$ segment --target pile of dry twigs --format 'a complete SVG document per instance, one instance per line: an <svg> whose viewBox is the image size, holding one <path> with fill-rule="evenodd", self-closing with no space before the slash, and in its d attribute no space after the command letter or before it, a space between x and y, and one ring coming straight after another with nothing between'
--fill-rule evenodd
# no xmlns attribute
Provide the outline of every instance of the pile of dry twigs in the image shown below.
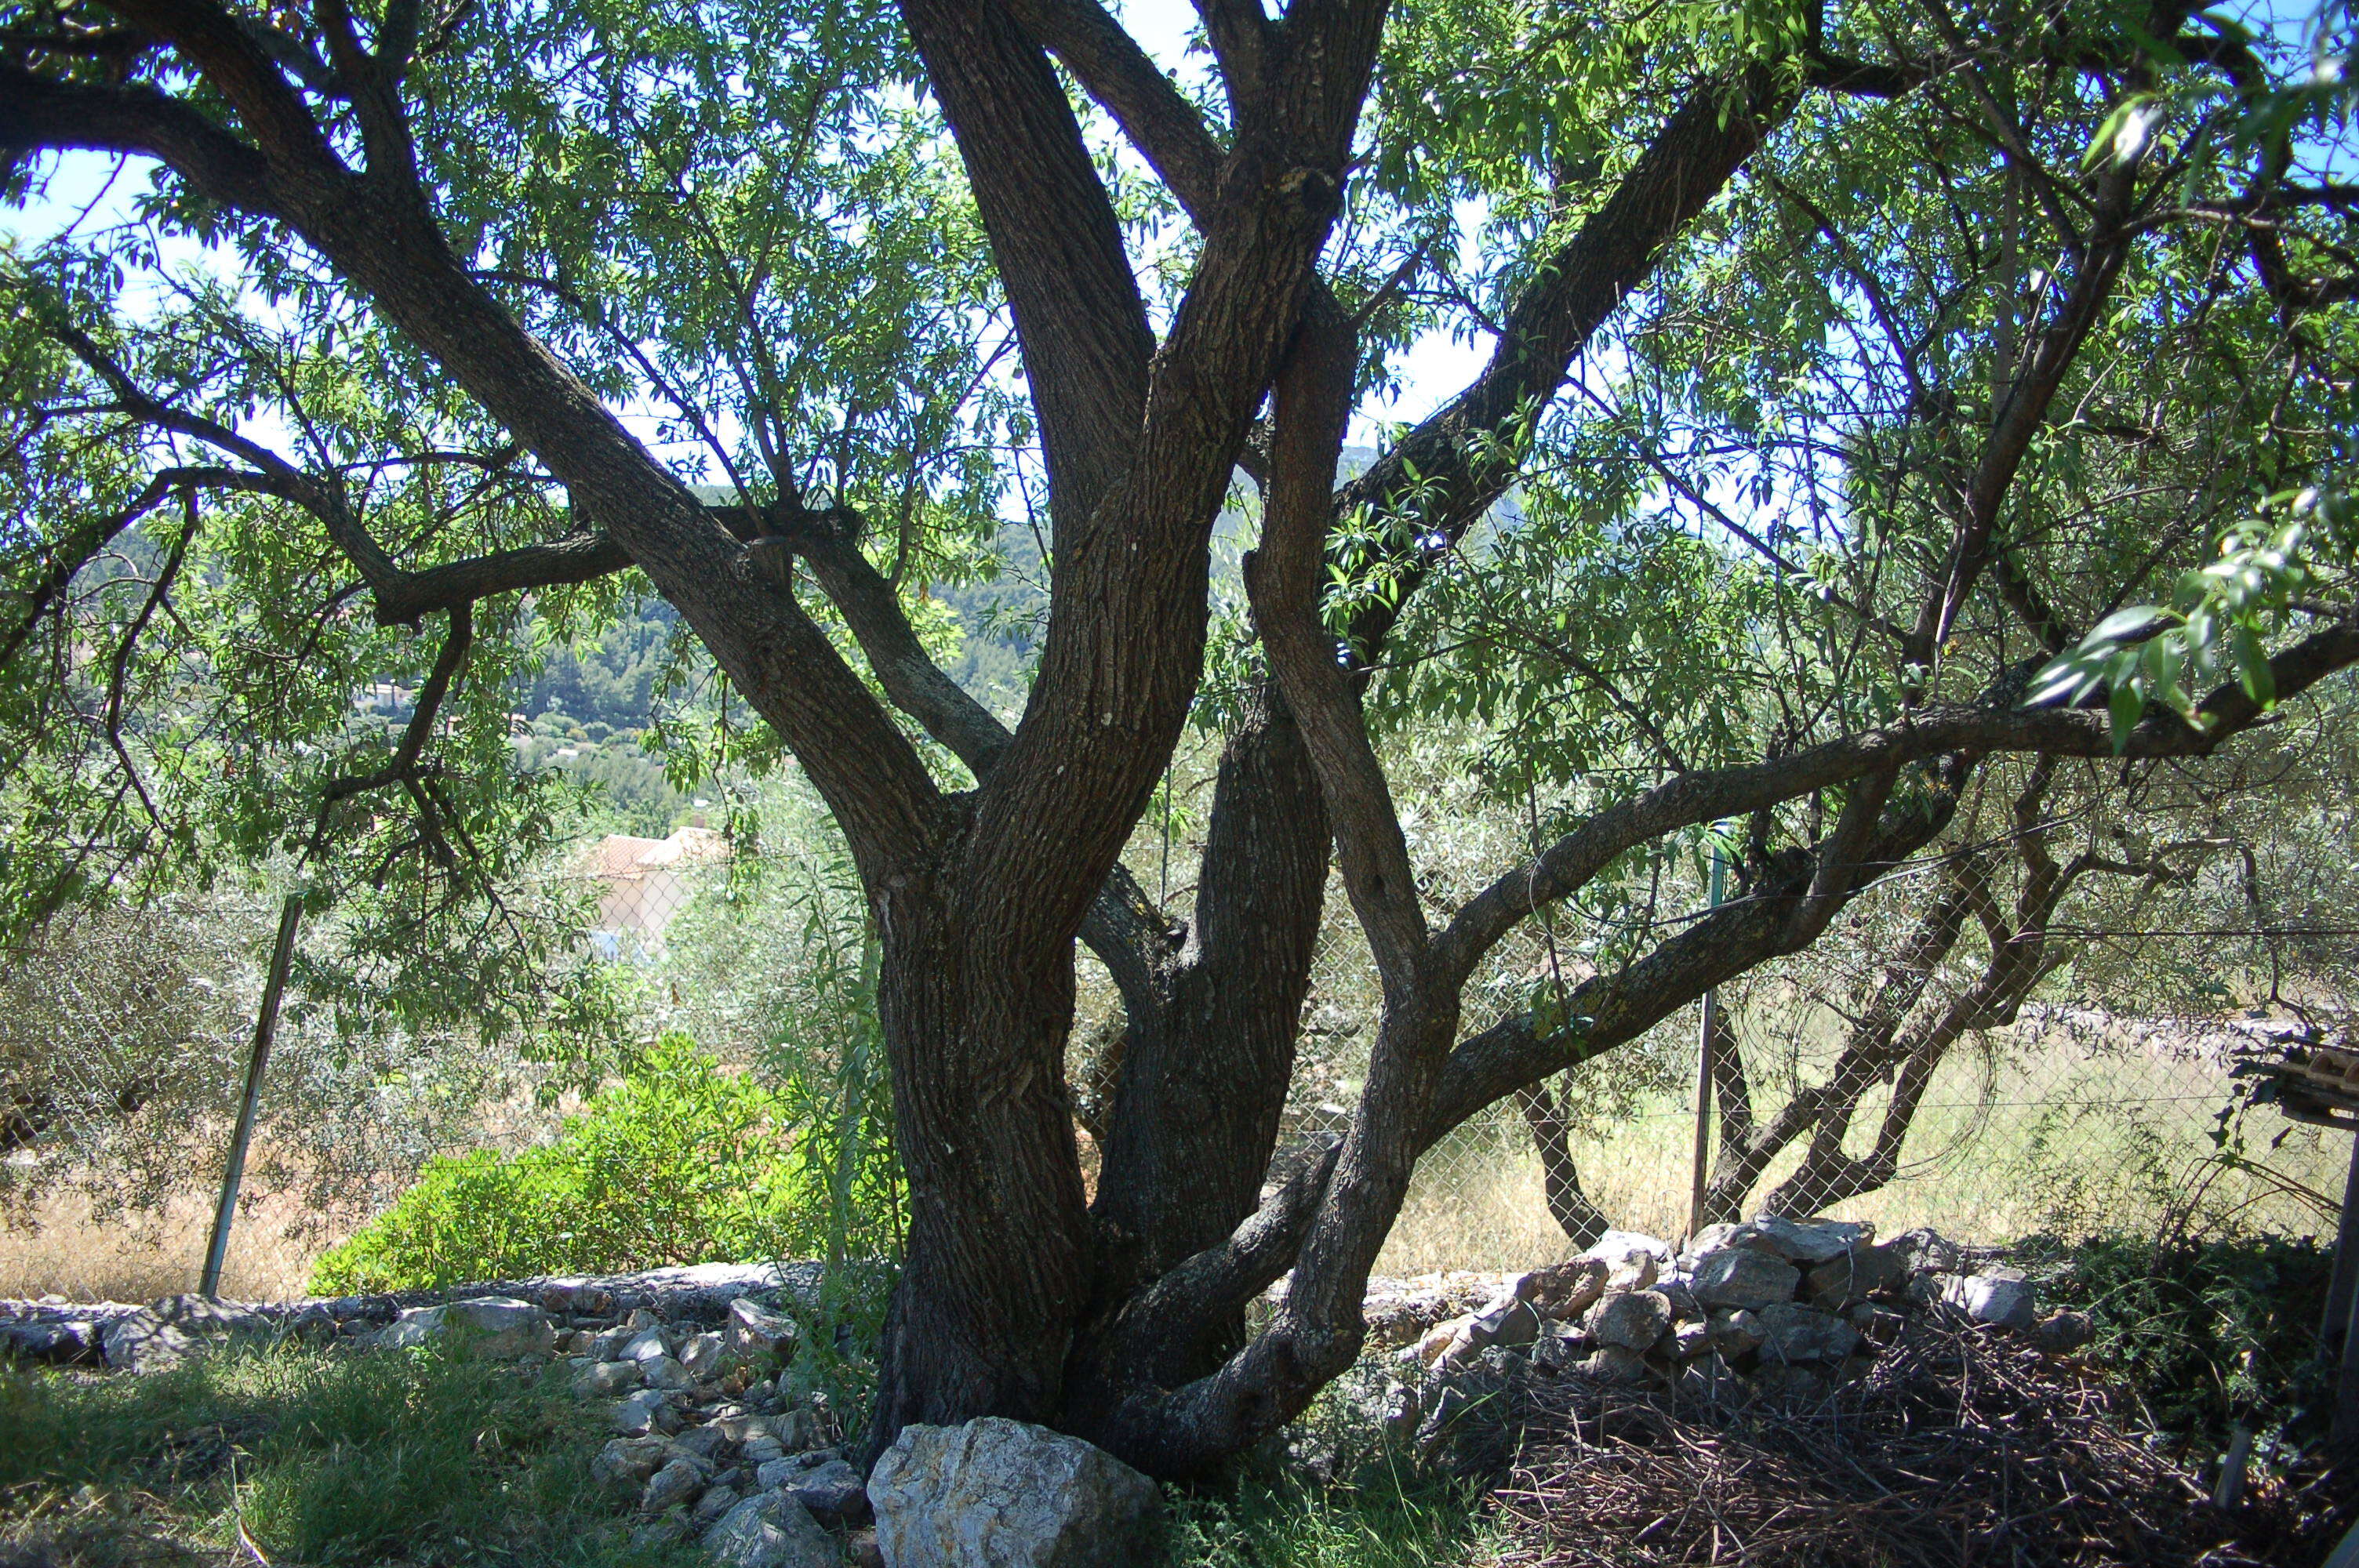
<svg viewBox="0 0 2359 1568"><path fill-rule="evenodd" d="M1578 1379L1530 1390L1529 1425L1512 1479L1495 1496L1514 1544L1502 1562L1549 1565L1743 1564L1749 1568L1919 1568L2268 1564L2301 1568L2317 1563L2351 1519L2348 1478L2321 1477L2299 1487L2259 1475L2238 1509L2214 1509L2196 1477L2129 1432L2116 1415L2117 1387L2098 1368L2038 1352L2015 1336L1929 1320L1916 1322L1866 1378L1805 1405L1605 1389Z"/></svg>

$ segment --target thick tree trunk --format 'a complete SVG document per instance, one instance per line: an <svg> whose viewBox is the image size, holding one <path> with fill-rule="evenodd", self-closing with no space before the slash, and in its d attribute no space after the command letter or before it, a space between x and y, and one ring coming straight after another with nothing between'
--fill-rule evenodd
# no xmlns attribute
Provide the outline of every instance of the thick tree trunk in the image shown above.
<svg viewBox="0 0 2359 1568"><path fill-rule="evenodd" d="M910 1231L880 1354L880 1392L872 1433L884 1442L908 1422L954 1423L984 1413L1052 1421L1061 1394L1065 1356L1087 1293L1087 1227L1078 1151L1061 1064L1074 1001L1069 954L1024 972L1006 965L996 932L960 898L957 879L909 876L877 899L883 947L878 1012L893 1070L897 1141L908 1191Z"/></svg>
<svg viewBox="0 0 2359 1568"><path fill-rule="evenodd" d="M881 1015L895 1065L899 1140L910 1191L911 1229L902 1278L888 1315L875 1443L910 1422L950 1422L989 1411L1086 1430L1120 1387L1178 1387L1213 1369L1243 1342L1242 1303L1223 1303L1178 1317L1163 1334L1118 1341L1114 1328L1136 1296L1178 1262L1218 1242L1256 1209L1276 1142L1323 899L1329 838L1315 775L1283 704L1267 689L1254 695L1223 756L1191 931L1180 950L1155 955L1125 985L1126 1024L1093 1210L1085 1215L1062 1059L1073 1010L1070 963L1021 982L1005 968L1006 946L975 923L962 900L911 880L885 896Z"/></svg>
<svg viewBox="0 0 2359 1568"><path fill-rule="evenodd" d="M1223 1238L1257 1206L1277 1139L1323 903L1330 838L1316 775L1284 702L1266 685L1252 695L1222 758L1188 946L1162 977L1153 1006L1132 1004L1093 1217L1098 1247L1098 1317L1109 1317L1126 1298L1182 1260ZM1196 1331L1158 1346L1149 1374L1169 1387L1211 1371L1242 1341L1241 1311L1210 1313Z"/></svg>

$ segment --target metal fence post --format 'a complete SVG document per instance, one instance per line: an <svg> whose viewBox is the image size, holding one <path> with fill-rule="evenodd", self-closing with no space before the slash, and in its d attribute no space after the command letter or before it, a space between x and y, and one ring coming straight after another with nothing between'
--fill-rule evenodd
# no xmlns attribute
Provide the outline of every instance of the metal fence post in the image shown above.
<svg viewBox="0 0 2359 1568"><path fill-rule="evenodd" d="M1711 1148L1710 1134L1714 1076L1713 1044L1720 1025L1717 987L1707 989L1702 1001L1695 1107L1694 1143L1689 1233L1690 1239L1703 1228L1703 1215L1708 1185ZM1723 898L1724 860L1717 846L1711 852L1707 907L1717 908Z"/></svg>
<svg viewBox="0 0 2359 1568"><path fill-rule="evenodd" d="M198 1292L208 1297L216 1296L255 1116L268 1054L275 1032L301 911L299 895L290 894L285 900L271 963L257 1017L245 1082Z"/></svg>

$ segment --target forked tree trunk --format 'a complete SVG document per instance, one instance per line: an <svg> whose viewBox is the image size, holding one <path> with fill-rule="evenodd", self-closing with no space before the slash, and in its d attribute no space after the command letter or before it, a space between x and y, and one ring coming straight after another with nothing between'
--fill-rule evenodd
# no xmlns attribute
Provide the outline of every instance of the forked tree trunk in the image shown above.
<svg viewBox="0 0 2359 1568"><path fill-rule="evenodd" d="M1093 1217L1096 1275L1093 1319L1107 1320L1129 1297L1188 1257L1219 1242L1256 1208L1276 1147L1324 901L1330 838L1317 780L1292 719L1267 683L1250 694L1220 763L1191 924L1182 947L1158 973L1151 998L1126 998L1127 1027ZM1242 1310L1222 1310L1157 1349L1150 1375L1172 1387L1211 1371L1243 1341Z"/></svg>
<svg viewBox="0 0 2359 1568"><path fill-rule="evenodd" d="M1253 694L1223 752L1190 927L1143 935L1149 951L1114 955L1127 1012L1093 1209L1085 1214L1062 1057L1074 1006L1070 960L1019 985L1004 963L1003 925L977 926L962 900L908 881L886 900L880 1015L895 1066L896 1106L912 1217L902 1281L888 1314L874 1442L909 1422L954 1422L982 1411L1085 1428L1116 1387L1177 1387L1212 1371L1243 1342L1241 1303L1180 1315L1157 1336L1116 1337L1114 1327L1134 1298L1179 1261L1222 1240L1256 1209L1275 1148L1323 903L1329 838L1315 775L1283 704L1267 689Z"/></svg>

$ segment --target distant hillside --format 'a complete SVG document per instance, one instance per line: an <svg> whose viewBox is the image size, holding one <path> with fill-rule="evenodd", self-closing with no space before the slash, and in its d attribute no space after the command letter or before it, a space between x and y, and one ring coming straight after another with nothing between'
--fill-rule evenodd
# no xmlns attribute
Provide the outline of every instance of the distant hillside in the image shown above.
<svg viewBox="0 0 2359 1568"><path fill-rule="evenodd" d="M519 740L519 754L528 768L557 767L602 790L632 830L659 837L692 815L693 804L671 789L658 764L639 748L639 737L652 721L654 691L679 617L669 602L653 594L594 638L551 651L541 671L516 690L514 709L528 722L530 734ZM995 714L1012 724L1023 711L1045 630L1047 571L1036 535L1025 523L1006 523L995 542L1002 570L991 580L929 585L929 595L956 612L965 635L948 673ZM1244 513L1225 511L1214 527L1211 590L1216 612L1242 602L1242 557L1252 526ZM1376 456L1371 449L1351 449L1343 459L1346 474L1362 471ZM1502 503L1502 514L1513 515L1512 502Z"/></svg>

